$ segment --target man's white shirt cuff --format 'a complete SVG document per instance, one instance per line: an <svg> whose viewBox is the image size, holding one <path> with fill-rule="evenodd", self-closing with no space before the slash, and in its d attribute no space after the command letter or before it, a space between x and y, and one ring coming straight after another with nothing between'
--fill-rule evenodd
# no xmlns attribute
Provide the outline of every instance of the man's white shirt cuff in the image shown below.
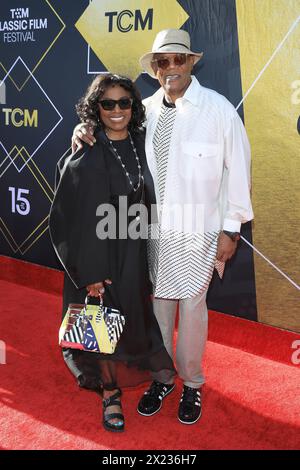
<svg viewBox="0 0 300 470"><path fill-rule="evenodd" d="M224 219L223 227L223 231L224 230L232 232L240 232L241 226L241 222L235 220L229 219Z"/></svg>

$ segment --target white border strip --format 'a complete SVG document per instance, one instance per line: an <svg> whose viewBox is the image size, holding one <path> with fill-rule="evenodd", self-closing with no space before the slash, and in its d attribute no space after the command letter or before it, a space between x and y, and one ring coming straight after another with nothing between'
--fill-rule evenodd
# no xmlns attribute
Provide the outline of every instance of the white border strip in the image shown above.
<svg viewBox="0 0 300 470"><path fill-rule="evenodd" d="M256 78L236 108L237 111L255 86L262 76L273 60L284 44L288 38L292 33L297 26L300 21L300 14L292 25L287 33L281 42L277 47L270 58ZM289 282L298 290L300 290L300 286L288 276L270 260L264 255L253 245L242 236L241 235L241 239L249 246L260 256L271 266Z"/></svg>
<svg viewBox="0 0 300 470"><path fill-rule="evenodd" d="M299 16L292 25L286 35L281 42L277 47L268 61L250 87L246 93L243 97L241 101L236 108L237 111L247 97L254 87L271 63L286 41L291 34L297 26L300 21L300 14Z"/></svg>
<svg viewBox="0 0 300 470"><path fill-rule="evenodd" d="M242 236L241 235L241 239L248 245L259 255L269 264L277 271L286 279L298 290L300 291L300 286L288 276L279 268L265 256L256 248Z"/></svg>
<svg viewBox="0 0 300 470"><path fill-rule="evenodd" d="M87 62L87 74L89 75L93 74L97 74L106 73L103 71L91 71L90 68L90 51L91 49L89 44L88 43L88 47ZM92 2L92 0L89 0L89 6Z"/></svg>

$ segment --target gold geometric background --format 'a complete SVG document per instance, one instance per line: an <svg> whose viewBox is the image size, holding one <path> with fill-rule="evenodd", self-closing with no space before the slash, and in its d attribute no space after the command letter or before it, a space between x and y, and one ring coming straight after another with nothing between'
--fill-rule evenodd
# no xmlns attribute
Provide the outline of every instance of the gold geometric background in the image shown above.
<svg viewBox="0 0 300 470"><path fill-rule="evenodd" d="M22 162L22 164L26 163L23 172L26 173L37 182L42 191L42 194L52 203L54 195L54 192L52 188L33 160L28 161L29 155L24 145L20 150L16 145L10 150L9 155L15 163L19 158ZM20 244L15 239L11 231L3 219L0 216L0 230L14 253L20 252L23 256L32 246L48 229L48 222L49 216L47 215ZM6 161L4 160L2 164Z"/></svg>
<svg viewBox="0 0 300 470"><path fill-rule="evenodd" d="M300 232L300 137L297 131L297 121L300 114L300 105L292 99L294 82L300 79L300 0L236 0L237 9L239 44L244 101L245 122L252 149L252 178L253 182L252 195L255 217L253 227L253 245L275 265L271 265L259 255L255 254L255 269L258 315L259 321L300 332L300 252L299 248ZM276 268L280 269L287 277L280 274Z"/></svg>
<svg viewBox="0 0 300 470"><path fill-rule="evenodd" d="M30 162L27 162L30 157L29 153L23 145L20 149L15 144L8 153L13 161L21 160L22 164L26 164L23 171L26 172L37 182L41 189L42 194L52 203L54 192L52 188L32 158L31 158ZM17 242L6 222L0 217L0 230L15 255L18 251L23 255L27 252L48 229L48 221L49 217L48 215L41 220L41 221L21 243ZM19 85L16 82L9 73L7 76L15 86L18 92L21 92L28 82L37 68L42 62L61 34L66 27L64 22L51 4L49 0L44 0L44 2L50 9L61 25L60 29L40 57L38 57L36 63L25 80ZM0 66L4 72L4 76L9 72L1 61ZM8 156L0 163L0 168L5 164ZM2 177L7 168L6 166L4 171L0 172L0 178Z"/></svg>
<svg viewBox="0 0 300 470"><path fill-rule="evenodd" d="M241 70L244 100L243 104L247 131L251 142L253 162L252 167L253 186L252 194L255 216L253 227L253 244L270 262L255 253L255 269L258 315L259 321L300 332L300 315L299 311L300 289L300 255L299 251L300 221L300 138L296 129L297 121L300 114L300 105L292 102L293 84L300 79L300 0L236 0ZM47 230L48 217L41 217L41 221L21 243L17 243L4 220L0 219L0 230L15 254L19 250L23 255ZM169 6L179 4L173 0L160 1L156 0L143 0L140 5L144 8L158 4L160 9L167 9L172 16L161 14L159 27L180 27L189 16L183 10L179 12ZM119 52L120 56L128 58L129 53L128 67L135 76L139 71L132 69L134 63L138 67L136 56L140 55L139 46L143 51L149 49L153 38L143 32L143 36L150 44L137 41L131 49L124 43ZM53 197L53 191L32 158L25 168L39 185L42 193L50 202ZM49 1L45 0L62 25L61 29L35 66L33 72L37 68L66 26L54 10ZM18 149L15 145L10 152L11 158L27 159L28 153L24 146ZM86 16L82 15L76 26L89 44L89 30L84 22ZM103 42L93 44L95 53L102 55L107 44ZM102 11L105 4L112 4L109 0L96 0L93 5ZM27 79L20 89L9 75L19 92L27 83ZM123 4L123 0L114 0L114 4L118 3ZM136 2L128 0L128 5ZM5 70L3 64L0 63L1 69Z"/></svg>
<svg viewBox="0 0 300 470"><path fill-rule="evenodd" d="M63 21L54 8L51 4L49 0L44 0L44 1L48 6L51 10L51 11L55 16L60 24L62 25L59 31L58 32L47 47L47 49L43 52L41 56L37 58L37 61L33 68L32 67L31 73L33 74L45 58L46 56L66 27L65 23ZM19 86L16 82L11 76L12 75L8 75L9 78L13 83L16 87L18 91L21 91L26 84L27 82L30 78L30 73L20 85ZM0 66L4 71L6 75L8 73L6 65L4 65L1 61Z"/></svg>
<svg viewBox="0 0 300 470"><path fill-rule="evenodd" d="M151 50L153 39L158 31L168 28L179 28L188 20L189 16L186 12L176 0L125 0L93 0L88 6L78 20L75 25L78 30L97 56L108 70L128 76L135 80L140 75L141 71L138 58L147 51ZM125 16L124 25L128 25L132 29L125 33L120 32L113 21L112 27L112 31L108 33L108 19L106 15L106 11L111 11L120 12L124 10L131 12L139 11L144 19L147 18L147 12L152 9L154 12L154 18L152 27L148 31L148 28L136 30L132 26L134 22L133 18Z"/></svg>

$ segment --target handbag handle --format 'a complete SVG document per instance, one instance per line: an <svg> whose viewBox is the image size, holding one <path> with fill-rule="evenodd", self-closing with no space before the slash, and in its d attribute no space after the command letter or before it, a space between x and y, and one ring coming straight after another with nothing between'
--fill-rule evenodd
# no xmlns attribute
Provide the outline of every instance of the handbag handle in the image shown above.
<svg viewBox="0 0 300 470"><path fill-rule="evenodd" d="M86 311L87 307L89 301L91 296L88 293L85 298L84 307L84 311ZM99 309L102 309L103 305L103 297L100 293L99 295Z"/></svg>

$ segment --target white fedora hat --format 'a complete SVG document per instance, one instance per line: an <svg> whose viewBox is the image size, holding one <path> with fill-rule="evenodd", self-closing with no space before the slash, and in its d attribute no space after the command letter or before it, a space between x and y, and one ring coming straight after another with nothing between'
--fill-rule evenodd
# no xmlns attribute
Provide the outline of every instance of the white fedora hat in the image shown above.
<svg viewBox="0 0 300 470"><path fill-rule="evenodd" d="M151 77L156 78L153 70L151 64L152 59L153 61L153 55L157 53L183 53L192 55L196 57L195 64L202 58L204 52L200 53L192 52L190 48L190 38L189 33L183 30L179 29L167 29L159 32L156 37L153 44L152 51L143 55L140 59L140 63L144 71L146 71Z"/></svg>

